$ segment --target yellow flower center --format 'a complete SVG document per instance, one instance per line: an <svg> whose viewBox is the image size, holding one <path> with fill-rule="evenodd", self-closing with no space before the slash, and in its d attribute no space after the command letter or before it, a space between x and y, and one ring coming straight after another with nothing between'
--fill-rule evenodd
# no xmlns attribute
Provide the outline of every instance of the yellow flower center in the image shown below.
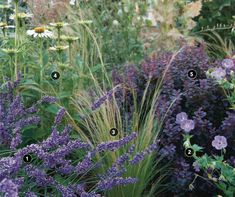
<svg viewBox="0 0 235 197"><path fill-rule="evenodd" d="M35 30L34 31L37 33L44 33L46 29L43 27L37 27L33 29Z"/></svg>

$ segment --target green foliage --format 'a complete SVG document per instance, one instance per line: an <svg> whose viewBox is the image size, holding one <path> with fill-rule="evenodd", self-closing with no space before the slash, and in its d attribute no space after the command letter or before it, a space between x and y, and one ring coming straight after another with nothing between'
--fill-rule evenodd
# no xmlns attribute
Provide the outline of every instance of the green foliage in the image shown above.
<svg viewBox="0 0 235 197"><path fill-rule="evenodd" d="M234 20L233 16L235 16L235 1L233 0L210 0L208 1L204 1L203 4L202 9L199 16L195 18L195 21L197 21L197 25L194 29L194 31L201 31L199 30L207 31L208 28L210 34L210 30L214 30L224 39L234 39L232 29L234 24ZM203 38L207 40L209 42L215 42L209 37L203 34Z"/></svg>
<svg viewBox="0 0 235 197"><path fill-rule="evenodd" d="M235 109L235 75L233 71L231 71L230 74L230 78L229 80L225 79L224 79L220 81L219 82L219 83L226 93L228 101L229 101L233 109Z"/></svg>
<svg viewBox="0 0 235 197"><path fill-rule="evenodd" d="M210 156L206 154L206 153L201 156L200 157L196 156L196 152L200 151L202 148L195 144L191 145L190 140L193 136L185 135L184 136L184 144L185 148L192 148L195 152L193 156L197 165L206 173L208 180L212 182L216 185L218 189L222 190L224 194L226 197L230 197L234 196L235 192L235 169L230 165L224 161L225 148L222 152L221 150L221 156L215 155ZM217 174L217 176L214 175Z"/></svg>
<svg viewBox="0 0 235 197"><path fill-rule="evenodd" d="M141 31L141 21L137 21L133 22L139 14L135 12L137 4L140 10L141 14L143 14L145 9L146 3L138 0L133 2L134 1L125 1L121 2L108 0L101 0L99 1L94 1L80 2L78 8L79 6L79 12L81 12L81 16L90 17L93 21L93 27L92 27L98 38L100 45L104 61L107 65L111 66L115 64L121 64L127 61L132 61L136 62L140 60L144 55L143 44L140 39L139 35ZM76 27L73 28L77 31L79 29Z"/></svg>

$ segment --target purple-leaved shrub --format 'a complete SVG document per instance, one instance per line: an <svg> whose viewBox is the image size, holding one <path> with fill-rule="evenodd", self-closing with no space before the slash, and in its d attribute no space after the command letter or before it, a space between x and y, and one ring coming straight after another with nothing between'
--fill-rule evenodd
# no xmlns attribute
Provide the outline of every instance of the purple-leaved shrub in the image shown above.
<svg viewBox="0 0 235 197"><path fill-rule="evenodd" d="M156 104L156 119L160 120L164 117L162 129L162 133L160 137L160 148L159 153L166 158L162 162L167 162L171 161L172 167L172 171L169 175L168 181L169 195L178 194L185 195L190 192L200 192L208 196L214 194L216 189L212 184L203 180L197 179L194 191L190 191L189 184L193 181L195 172L193 161L185 156L183 144L183 135L185 132L194 135L194 142L199 145L205 148L205 151L210 154L215 154L216 150L212 148L210 143L216 135L221 135L226 137L228 145L226 161L234 165L234 160L235 142L234 138L235 130L235 111L230 109L230 106L222 89L212 78L207 78L206 73L209 69L221 66L222 61L218 60L214 61L210 60L205 51L203 43L199 46L184 46L180 52L172 59L173 54L166 52L147 59L142 62L140 66L127 65L123 71L113 70L113 80L115 85L122 84L125 89L118 94L116 99L118 102L123 117L131 117L133 114L133 90L138 102L136 106L140 106L144 91L149 83L146 97L151 98L158 82L162 77L165 71L165 77L161 86L161 93ZM195 80L188 78L188 71L192 69L197 72L197 76ZM127 125L131 125L131 118L128 118ZM179 123L180 119L186 119L181 124ZM166 69L171 60L170 68Z"/></svg>

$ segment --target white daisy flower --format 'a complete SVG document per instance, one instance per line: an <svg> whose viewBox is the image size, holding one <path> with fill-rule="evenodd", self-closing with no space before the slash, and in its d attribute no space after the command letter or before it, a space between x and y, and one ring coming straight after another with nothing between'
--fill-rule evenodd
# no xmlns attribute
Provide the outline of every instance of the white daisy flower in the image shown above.
<svg viewBox="0 0 235 197"><path fill-rule="evenodd" d="M75 5L76 4L76 0L70 0L70 5Z"/></svg>
<svg viewBox="0 0 235 197"><path fill-rule="evenodd" d="M67 46L63 46L59 45L59 46L50 47L49 50L52 51L56 51L60 52L67 49L68 48L70 47L66 45Z"/></svg>
<svg viewBox="0 0 235 197"><path fill-rule="evenodd" d="M71 43L79 39L79 37L71 36L62 35L61 38L63 40L68 41L66 42Z"/></svg>
<svg viewBox="0 0 235 197"><path fill-rule="evenodd" d="M40 37L51 38L53 37L53 33L45 28L46 27L37 27L32 30L27 30L27 35L32 36L35 38L36 37Z"/></svg>
<svg viewBox="0 0 235 197"><path fill-rule="evenodd" d="M17 15L18 18L23 19L28 18L32 18L33 16L33 14L21 12L20 11ZM16 14L11 14L9 18L9 19L14 20L15 20Z"/></svg>
<svg viewBox="0 0 235 197"><path fill-rule="evenodd" d="M15 26L11 25L6 24L8 23L0 22L0 29L5 30L3 29L15 28Z"/></svg>
<svg viewBox="0 0 235 197"><path fill-rule="evenodd" d="M60 28L70 25L67 23L61 22L57 22L55 23L50 23L49 25L56 28L60 29Z"/></svg>

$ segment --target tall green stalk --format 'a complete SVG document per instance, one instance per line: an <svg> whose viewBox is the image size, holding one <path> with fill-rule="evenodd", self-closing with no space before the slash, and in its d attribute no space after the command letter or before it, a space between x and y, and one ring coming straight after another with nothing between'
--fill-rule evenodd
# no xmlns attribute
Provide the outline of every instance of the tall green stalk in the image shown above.
<svg viewBox="0 0 235 197"><path fill-rule="evenodd" d="M72 65L72 44L73 43L69 42L69 63L71 67Z"/></svg>
<svg viewBox="0 0 235 197"><path fill-rule="evenodd" d="M41 85L43 78L43 68L44 70L43 65L43 39L41 38L39 38L40 48L40 58L39 56L40 60L39 58L40 62L40 82L39 80L40 85Z"/></svg>
<svg viewBox="0 0 235 197"><path fill-rule="evenodd" d="M18 49L19 45L18 38L19 40L19 28L18 13L19 6L18 4L18 0L15 0L15 49L19 50ZM15 78L17 81L18 77L18 66L17 62L18 56L16 52L15 57Z"/></svg>

